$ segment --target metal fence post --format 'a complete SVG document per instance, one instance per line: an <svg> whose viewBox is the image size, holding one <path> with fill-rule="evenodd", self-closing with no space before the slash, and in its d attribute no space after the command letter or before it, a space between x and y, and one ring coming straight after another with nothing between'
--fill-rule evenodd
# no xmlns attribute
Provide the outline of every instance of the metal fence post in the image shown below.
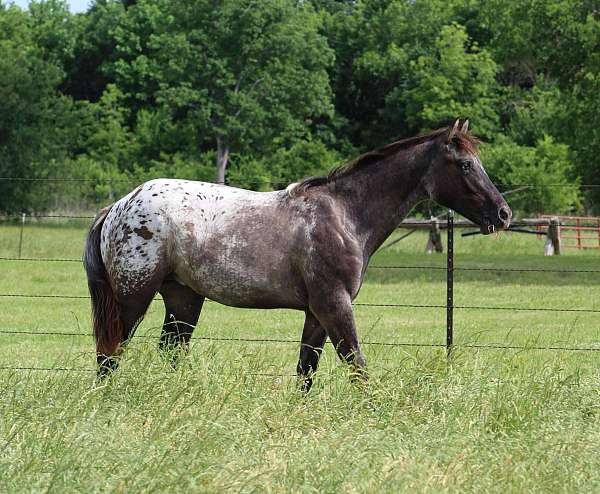
<svg viewBox="0 0 600 494"><path fill-rule="evenodd" d="M450 357L453 343L453 272L454 268L453 249L453 227L454 211L450 209L448 210L447 225L447 300L446 304L447 314L447 325L446 344L447 356Z"/></svg>
<svg viewBox="0 0 600 494"><path fill-rule="evenodd" d="M18 249L18 258L21 259L22 249L23 236L24 224L25 226L26 213L22 213L21 220L21 224L19 240Z"/></svg>

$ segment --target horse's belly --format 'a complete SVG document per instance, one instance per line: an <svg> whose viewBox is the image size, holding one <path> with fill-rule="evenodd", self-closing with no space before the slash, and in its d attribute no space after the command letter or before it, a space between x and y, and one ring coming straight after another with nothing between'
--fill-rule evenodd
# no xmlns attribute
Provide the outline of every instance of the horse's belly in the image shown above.
<svg viewBox="0 0 600 494"><path fill-rule="evenodd" d="M306 299L293 284L284 284L279 277L272 277L268 281L261 274L250 271L242 273L234 269L217 269L213 266L207 269L197 269L194 279L190 280L191 287L199 293L217 302L230 306L252 308L305 308L307 304Z"/></svg>
<svg viewBox="0 0 600 494"><path fill-rule="evenodd" d="M290 267L271 263L256 259L255 263L241 257L231 256L227 258L218 260L207 256L200 256L193 264L189 264L186 270L176 270L177 278L200 294L222 304L238 307L255 308L289 308L304 309L307 305L307 299L303 285L299 277L295 276Z"/></svg>

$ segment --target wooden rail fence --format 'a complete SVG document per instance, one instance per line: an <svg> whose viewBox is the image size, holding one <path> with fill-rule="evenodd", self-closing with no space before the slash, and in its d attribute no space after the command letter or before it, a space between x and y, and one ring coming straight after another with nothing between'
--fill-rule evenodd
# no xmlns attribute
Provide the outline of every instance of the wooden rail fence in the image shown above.
<svg viewBox="0 0 600 494"><path fill-rule="evenodd" d="M544 255L560 255L561 251L561 231L562 225L559 217L555 216L545 216L537 218L513 219L510 227L512 231L519 233L537 233L539 237L545 235L546 239L544 250ZM409 229L408 233L402 235L397 239L386 245L387 248L404 239L417 230L429 230L429 235L425 251L428 253L439 252L443 252L443 247L441 237L441 230L447 229L447 222L434 217L428 219L406 219L400 224L398 228L403 229ZM480 227L469 220L462 219L453 221L453 227L463 229L475 229L475 232L464 234L465 235L476 234ZM523 230L524 226L526 228L536 228L536 230Z"/></svg>
<svg viewBox="0 0 600 494"><path fill-rule="evenodd" d="M600 249L600 217L578 216L554 216L560 221L560 236L562 247L566 248L587 249ZM539 215L540 218L546 220L551 217L548 215ZM543 223L539 223L542 230L547 226Z"/></svg>

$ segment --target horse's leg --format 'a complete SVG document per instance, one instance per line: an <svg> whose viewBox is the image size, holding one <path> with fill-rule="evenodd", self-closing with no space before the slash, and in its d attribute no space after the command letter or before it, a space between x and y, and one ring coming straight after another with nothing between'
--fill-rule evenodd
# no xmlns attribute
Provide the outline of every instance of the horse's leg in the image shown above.
<svg viewBox="0 0 600 494"><path fill-rule="evenodd" d="M98 365L97 376L99 380L103 379L109 372L116 370L125 345L129 339L133 336L135 330L142 320L156 292L155 290L144 290L144 292L132 295L119 297L119 302L120 312L119 316L122 327L122 331L119 339L111 342L111 348L105 346L101 349L97 347L97 361Z"/></svg>
<svg viewBox="0 0 600 494"><path fill-rule="evenodd" d="M345 290L341 289L324 294L321 289L311 297L310 308L321 324L325 329L333 344L339 357L353 367L357 376L366 380L367 375L365 369L366 362L358 340L350 295Z"/></svg>
<svg viewBox="0 0 600 494"><path fill-rule="evenodd" d="M308 310L306 314L302 337L299 360L297 367L297 374L302 380L302 392L308 392L312 386L313 381L312 376L317 370L319 360L327 337L327 333L313 314Z"/></svg>
<svg viewBox="0 0 600 494"><path fill-rule="evenodd" d="M172 280L166 280L159 290L163 298L165 309L165 317L162 332L159 343L159 348L166 353L170 360L172 365L175 366L178 356L177 354L180 349L187 350L189 341L200 314L205 297L198 294L190 288Z"/></svg>

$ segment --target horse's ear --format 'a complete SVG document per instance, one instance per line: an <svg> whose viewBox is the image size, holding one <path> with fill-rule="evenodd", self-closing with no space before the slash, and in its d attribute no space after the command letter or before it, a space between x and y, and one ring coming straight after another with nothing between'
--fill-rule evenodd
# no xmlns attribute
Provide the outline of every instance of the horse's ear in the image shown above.
<svg viewBox="0 0 600 494"><path fill-rule="evenodd" d="M459 119L457 119L452 127L448 133L446 140L447 143L450 143L455 135L458 129L459 121Z"/></svg>
<svg viewBox="0 0 600 494"><path fill-rule="evenodd" d="M467 118L463 124L461 128L461 133L467 133L469 124L469 120Z"/></svg>

